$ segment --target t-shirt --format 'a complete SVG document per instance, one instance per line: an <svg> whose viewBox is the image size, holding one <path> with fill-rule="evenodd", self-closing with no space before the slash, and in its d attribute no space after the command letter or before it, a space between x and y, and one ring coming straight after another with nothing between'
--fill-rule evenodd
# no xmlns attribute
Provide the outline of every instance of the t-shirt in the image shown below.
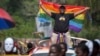
<svg viewBox="0 0 100 56"><path fill-rule="evenodd" d="M59 14L55 13L52 13L51 16L55 21L54 28L54 32L65 33L68 31L69 25L69 21L74 18L74 14L72 13L62 14L64 15L57 13Z"/></svg>

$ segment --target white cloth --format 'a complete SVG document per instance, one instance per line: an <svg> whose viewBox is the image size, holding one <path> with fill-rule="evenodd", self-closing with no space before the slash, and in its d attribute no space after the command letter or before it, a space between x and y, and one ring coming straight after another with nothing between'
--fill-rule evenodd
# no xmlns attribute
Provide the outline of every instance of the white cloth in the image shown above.
<svg viewBox="0 0 100 56"><path fill-rule="evenodd" d="M93 51L93 45L92 41L88 40L90 41L88 41L85 43L89 50L89 56L91 56L91 55Z"/></svg>
<svg viewBox="0 0 100 56"><path fill-rule="evenodd" d="M100 40L99 39L95 39L95 40L100 46Z"/></svg>

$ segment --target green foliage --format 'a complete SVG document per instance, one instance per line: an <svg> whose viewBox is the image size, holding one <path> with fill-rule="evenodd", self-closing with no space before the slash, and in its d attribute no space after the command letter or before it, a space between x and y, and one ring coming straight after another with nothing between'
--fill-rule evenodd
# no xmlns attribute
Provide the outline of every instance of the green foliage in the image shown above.
<svg viewBox="0 0 100 56"><path fill-rule="evenodd" d="M80 32L79 33L71 32L73 36L85 38L90 39L92 40L96 38L100 38L100 30L99 32L100 27L91 27L93 28L85 29L87 28L84 29Z"/></svg>
<svg viewBox="0 0 100 56"><path fill-rule="evenodd" d="M4 30L0 30L0 37L10 37L8 36L14 37L24 38L23 37L25 38L30 37L34 37L32 33L35 31L36 31L35 20L35 18L38 12L38 10L39 4L38 6L39 0L0 0L0 7L6 9L11 15L15 21L16 23L16 27L9 29ZM80 5L88 6L92 9L90 10L93 18L93 22L92 23L88 23L88 21L85 22L85 25L83 30L79 33L72 33L72 35L86 38L90 39L99 38L100 34L100 30L99 32L100 26L100 22L99 24L100 18L100 13L97 11L100 11L100 5L99 7L100 3L100 0L62 0L64 1L60 0L51 0L55 2L56 1L59 3L64 3L66 2L67 4Z"/></svg>
<svg viewBox="0 0 100 56"><path fill-rule="evenodd" d="M6 8L6 6L9 1L10 0L0 0L0 7L2 8Z"/></svg>
<svg viewBox="0 0 100 56"><path fill-rule="evenodd" d="M26 21L24 21L26 20L18 16L13 15L13 17L16 21L16 27L9 29L4 30L0 31L3 32L1 33L5 35L1 36L2 37L10 37L8 36L14 37L18 37L20 38L25 37L23 38L28 37L32 37L33 35L32 34L34 30L35 32L34 28L35 30L34 25L35 27L35 22L34 18L31 18Z"/></svg>
<svg viewBox="0 0 100 56"><path fill-rule="evenodd" d="M72 4L79 5L86 6L90 7L90 11L92 18L92 24L91 22L86 20L84 27L80 33L78 33L72 32L72 35L75 36L81 37L89 39L100 38L100 30L99 32L100 26L100 5L99 7L100 3L100 0L71 0L66 2L70 3L68 4ZM72 3L72 1L73 1L73 2Z"/></svg>
<svg viewBox="0 0 100 56"><path fill-rule="evenodd" d="M36 29L35 26L35 18L37 14L37 8L39 7L34 5L38 5L37 4L37 1L31 0L12 0L14 1L10 0L8 1L2 1L4 2L0 4L0 6L5 8L11 15L15 21L16 25L15 27L10 29L0 30L0 36L1 38L8 37L17 37L21 38L25 37L23 38L27 37L32 38L33 36L33 34L32 33L37 30L34 29ZM36 8L33 7L35 6ZM34 4L35 2L36 4ZM29 14L30 12L30 16Z"/></svg>
<svg viewBox="0 0 100 56"><path fill-rule="evenodd" d="M12 14L18 10L19 10L22 2L22 0L9 0L9 1L6 6L8 11Z"/></svg>
<svg viewBox="0 0 100 56"><path fill-rule="evenodd" d="M86 39L91 39L100 38L100 31L98 31L100 28L98 28L94 27L89 29L85 29L77 35L79 35L79 37L88 38Z"/></svg>

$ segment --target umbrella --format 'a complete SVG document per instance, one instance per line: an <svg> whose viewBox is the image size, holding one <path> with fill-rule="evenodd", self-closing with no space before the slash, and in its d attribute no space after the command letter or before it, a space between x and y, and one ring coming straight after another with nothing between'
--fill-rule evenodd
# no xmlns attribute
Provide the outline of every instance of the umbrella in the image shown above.
<svg viewBox="0 0 100 56"><path fill-rule="evenodd" d="M7 29L11 28L15 26L15 24L12 18L11 17L4 9L0 8L0 30Z"/></svg>

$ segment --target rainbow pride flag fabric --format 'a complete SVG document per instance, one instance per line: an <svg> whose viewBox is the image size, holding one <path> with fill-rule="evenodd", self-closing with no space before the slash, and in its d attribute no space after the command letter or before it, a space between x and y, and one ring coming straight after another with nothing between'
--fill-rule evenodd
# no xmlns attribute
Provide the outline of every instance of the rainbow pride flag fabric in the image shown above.
<svg viewBox="0 0 100 56"><path fill-rule="evenodd" d="M76 32L80 32L82 30L85 18L85 12L84 12L80 14L75 17L74 19L70 20L69 27L69 29L75 31ZM60 5L56 3L48 2L44 0L40 0L40 1L45 8L49 11L55 13L59 13L59 9ZM84 6L77 6L69 5L65 5L66 9L65 13L75 13L85 8ZM49 16L40 8L39 10L38 17L40 20L41 21L47 21L53 19Z"/></svg>

